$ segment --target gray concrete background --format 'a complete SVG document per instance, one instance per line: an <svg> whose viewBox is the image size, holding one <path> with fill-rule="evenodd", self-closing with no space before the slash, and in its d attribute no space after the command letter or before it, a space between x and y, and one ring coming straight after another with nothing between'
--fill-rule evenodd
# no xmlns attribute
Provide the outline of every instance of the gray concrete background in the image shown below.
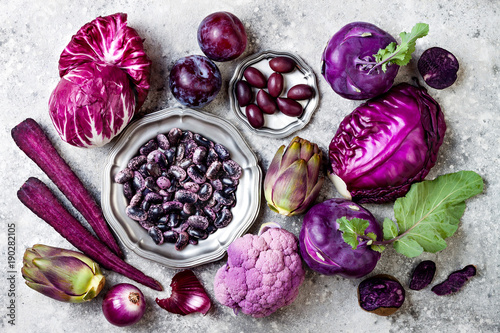
<svg viewBox="0 0 500 333"><path fill-rule="evenodd" d="M15 224L15 298L8 295L10 287L6 275L0 278L0 332L93 332L103 330L110 332L369 332L500 332L499 229L499 115L500 38L498 33L500 5L497 1L383 1L262 1L125 1L17 1L3 2L0 14L0 170L2 182L0 194L0 265L2 271L8 271L8 224ZM453 86L441 91L429 88L429 92L440 104L445 114L448 130L437 163L427 178L460 170L475 170L485 179L485 193L468 201L458 232L448 240L448 248L437 254L425 254L415 260L404 257L391 250L385 251L373 273L387 273L396 276L406 286L411 269L422 259L433 259L438 265L435 282L443 280L451 272L473 263L479 272L462 291L451 296L437 297L429 289L418 292L407 291L407 301L397 313L389 317L380 317L363 311L357 306L356 287L360 281L319 275L308 269L305 281L295 302L267 318L255 319L243 314L235 316L230 309L217 304L213 296L213 278L226 259L193 269L214 301L214 308L207 316L195 314L183 317L168 313L154 303L155 297L168 298L170 281L175 271L141 258L126 249L127 261L160 281L166 290L161 293L142 287L149 303L147 313L138 325L121 329L108 324L101 312L102 294L86 304L66 304L44 297L25 286L20 273L24 249L38 243L67 248L72 246L18 201L16 191L29 176L35 176L53 186L43 172L16 147L10 136L11 128L29 116L36 119L46 131L60 152L99 201L101 193L101 168L111 145L96 149L77 149L59 140L48 115L47 100L59 80L57 66L60 53L79 28L96 17L121 12L128 13L129 24L145 39L146 51L153 62L151 91L142 111L148 113L179 105L169 91L167 82L169 71L176 59L191 54L201 54L196 38L197 25L207 14L222 10L232 12L244 22L250 41L244 56L267 49L295 52L314 69L318 78L321 102L310 123L297 134L326 149L341 119L361 103L344 99L334 93L320 74L320 60L323 49L330 37L344 25L353 21L371 21L397 38L400 31L409 31L417 21L430 24L430 34L416 43L415 60L428 47L439 46L452 51L460 61L459 78ZM265 171L278 147L293 138L271 139L254 135L243 126L229 109L227 85L239 60L219 64L224 82L221 94L203 110L223 117L235 124L251 145ZM284 218L270 211L262 200L260 216L250 231L255 233L262 222L276 221L298 235L303 217ZM400 70L396 82L410 81L417 74L416 61L412 60L408 66ZM367 205L377 218L391 217L392 205ZM324 186L318 201L339 195L328 181ZM7 307L13 298L16 306L16 326L9 325ZM106 272L108 289L113 284L130 281L112 272Z"/></svg>

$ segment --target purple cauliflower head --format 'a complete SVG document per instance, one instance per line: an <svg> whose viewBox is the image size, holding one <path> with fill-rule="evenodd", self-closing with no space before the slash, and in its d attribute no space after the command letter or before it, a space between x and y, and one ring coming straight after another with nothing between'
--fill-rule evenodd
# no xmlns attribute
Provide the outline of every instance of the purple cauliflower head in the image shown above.
<svg viewBox="0 0 500 333"><path fill-rule="evenodd" d="M214 283L215 297L221 303L231 308L237 313L241 311L256 318L270 315L282 307L291 304L298 295L299 288L304 279L305 272L302 266L301 258L298 252L298 241L296 236L285 229L277 228L266 229L260 236L248 234L235 240L228 248L228 263L220 268L216 274Z"/></svg>

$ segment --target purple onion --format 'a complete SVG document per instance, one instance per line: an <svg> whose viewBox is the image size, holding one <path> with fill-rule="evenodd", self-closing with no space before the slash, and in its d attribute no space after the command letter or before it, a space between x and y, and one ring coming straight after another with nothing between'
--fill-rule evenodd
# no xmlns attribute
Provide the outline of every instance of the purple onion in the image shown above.
<svg viewBox="0 0 500 333"><path fill-rule="evenodd" d="M122 283L114 286L110 289L104 298L102 305L103 314L108 321L113 325L121 327L133 325L141 319L145 313L146 303L144 296L140 290L133 285L126 283Z"/></svg>

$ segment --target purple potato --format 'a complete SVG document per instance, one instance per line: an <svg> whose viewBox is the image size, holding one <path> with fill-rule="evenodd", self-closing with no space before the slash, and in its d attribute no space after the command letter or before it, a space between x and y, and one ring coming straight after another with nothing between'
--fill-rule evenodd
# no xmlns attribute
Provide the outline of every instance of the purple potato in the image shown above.
<svg viewBox="0 0 500 333"><path fill-rule="evenodd" d="M284 114L291 117L299 117L302 115L303 111L302 105L298 102L292 99L288 98L277 98L277 101L278 109Z"/></svg>
<svg viewBox="0 0 500 333"><path fill-rule="evenodd" d="M442 48L436 47L432 47L423 52L418 62L418 70L425 82L431 87L437 89L443 89L449 87L456 81L459 68L459 62L453 54Z"/></svg>
<svg viewBox="0 0 500 333"><path fill-rule="evenodd" d="M477 271L475 265L468 265L461 270L451 273L445 281L432 287L431 291L440 296L444 295L448 295L458 291L464 286L469 279L476 275Z"/></svg>
<svg viewBox="0 0 500 333"><path fill-rule="evenodd" d="M269 76L267 84L268 91L271 96L276 98L276 97L280 96L283 91L284 85L284 80L282 74L276 72L272 74Z"/></svg>
<svg viewBox="0 0 500 333"><path fill-rule="evenodd" d="M436 264L430 260L426 260L419 263L414 270L409 284L409 288L413 290L420 290L424 288L431 283L436 271Z"/></svg>
<svg viewBox="0 0 500 333"><path fill-rule="evenodd" d="M205 57L198 55L192 55L180 59L175 63L170 73L169 85L173 95L181 104L191 107L201 107L211 102L216 97L222 86L222 78L219 69L212 61Z"/></svg>
<svg viewBox="0 0 500 333"><path fill-rule="evenodd" d="M405 290L399 281L390 275L380 274L366 279L359 284L358 289L358 301L361 308L366 311L382 316L388 316L394 313L403 305L405 298Z"/></svg>
<svg viewBox="0 0 500 333"><path fill-rule="evenodd" d="M253 67L248 67L244 72L243 74L248 83L254 87L259 88L266 88L267 84L267 80L263 74L257 69Z"/></svg>
<svg viewBox="0 0 500 333"><path fill-rule="evenodd" d="M291 72L295 69L296 65L296 64L294 60L288 57L283 56L279 56L274 58L270 60L269 65L274 72L287 73Z"/></svg>

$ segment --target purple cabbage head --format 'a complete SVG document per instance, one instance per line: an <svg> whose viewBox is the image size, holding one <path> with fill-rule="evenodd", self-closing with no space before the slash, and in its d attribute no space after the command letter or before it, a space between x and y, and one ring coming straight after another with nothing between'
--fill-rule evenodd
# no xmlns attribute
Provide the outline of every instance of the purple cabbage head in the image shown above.
<svg viewBox="0 0 500 333"><path fill-rule="evenodd" d="M412 183L422 181L434 165L446 131L444 116L438 103L423 88L404 83L396 86L383 95L368 101L358 107L342 121L329 146L329 156L331 167L330 177L340 193L345 197L361 203L372 202L380 203L392 201L406 194Z"/></svg>
<svg viewBox="0 0 500 333"><path fill-rule="evenodd" d="M333 275L337 274L347 278L360 278L370 273L375 267L381 256L380 252L374 251L367 245L367 241L361 241L355 250L343 240L337 219L345 217L349 220L356 218L367 220L369 225L365 233L374 233L380 242L383 238L383 233L379 224L372 214L361 206L349 200L334 198L315 205L308 211L304 218L302 228L299 237L301 254L303 259L310 268L317 272L327 275Z"/></svg>
<svg viewBox="0 0 500 333"><path fill-rule="evenodd" d="M322 60L322 74L331 86L333 90L341 96L348 99L358 100L372 98L385 92L390 89L398 72L399 66L394 64L389 64L385 73L379 67L370 72L375 60L374 56L380 49L384 49L391 43L396 41L391 35L372 24L363 22L354 22L345 26L335 33L328 43L323 53Z"/></svg>
<svg viewBox="0 0 500 333"><path fill-rule="evenodd" d="M152 63L145 52L143 45L143 40L133 28L127 26L127 14L123 13L117 13L103 17L99 17L83 26L79 30L73 37L60 56L59 65L59 73L61 78L69 72L85 63L94 62L102 64L114 65L121 69L127 74L133 88L137 95L137 110L141 107L147 96L150 85L150 72Z"/></svg>
<svg viewBox="0 0 500 333"><path fill-rule="evenodd" d="M49 104L49 113L56 130L63 141L78 147L86 147L101 146L107 143L116 135L121 132L134 116L136 100L126 72L113 65L99 64L92 62L87 62L74 69L63 76L50 97Z"/></svg>

